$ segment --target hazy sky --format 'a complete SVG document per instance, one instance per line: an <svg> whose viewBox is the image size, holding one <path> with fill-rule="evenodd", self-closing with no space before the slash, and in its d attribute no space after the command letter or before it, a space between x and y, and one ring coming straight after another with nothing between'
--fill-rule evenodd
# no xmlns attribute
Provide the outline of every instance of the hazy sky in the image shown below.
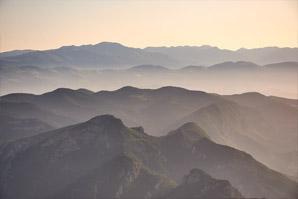
<svg viewBox="0 0 298 199"><path fill-rule="evenodd" d="M297 46L298 23L297 0L174 0L0 0L0 18L1 52L17 49L48 49L57 48L64 45L71 45L94 44L104 41L111 41L134 47L192 45L200 46L205 44L233 50L241 47L252 48L268 46L293 47Z"/></svg>

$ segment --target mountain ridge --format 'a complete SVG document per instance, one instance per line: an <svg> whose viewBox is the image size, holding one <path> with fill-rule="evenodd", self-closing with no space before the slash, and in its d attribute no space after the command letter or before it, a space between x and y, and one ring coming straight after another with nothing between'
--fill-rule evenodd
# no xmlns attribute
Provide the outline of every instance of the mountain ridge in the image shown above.
<svg viewBox="0 0 298 199"><path fill-rule="evenodd" d="M84 122L9 143L0 146L0 193L3 198L20 197L32 197L45 198L51 196L56 198L69 197L74 193L83 194L77 197L88 197L92 194L108 193L104 196L117 197L117 192L120 199L126 195L138 197L150 196L154 198L154 193L165 193L174 186L170 179L179 179L193 168L197 168L205 170L216 178L229 180L243 194L248 197L286 196L293 199L294 189L297 185L295 182L257 162L253 157L246 153L227 146L220 145L207 138L198 139L191 143L186 144L177 138L163 137L153 137L124 126L120 120L110 115L101 115ZM202 135L199 128L187 128L193 134ZM130 192L129 187L143 184L136 191ZM104 190L98 183L103 181L110 185ZM156 189L156 183L163 181L162 189ZM251 175L252 170L259 175ZM82 192L78 192L78 187L82 187ZM185 126L180 129L179 134L183 134L182 130ZM194 125L188 123L185 127ZM153 183L143 183L148 180ZM108 187L114 191L108 192ZM222 186L231 186L226 183ZM164 146L164 142L169 143ZM107 164L108 166L100 167Z"/></svg>
<svg viewBox="0 0 298 199"><path fill-rule="evenodd" d="M298 49L296 48L275 48L243 49L235 51L220 49L216 47L200 46L202 47L171 47L173 48L148 47L143 49L124 46L118 43L108 42L102 42L94 45L64 46L56 49L41 51L18 52L17 54L10 53L12 56L1 57L2 52L0 55L0 64L5 65L36 65L45 67L50 66L92 67L107 68L115 67L120 68L126 67L132 65L153 64L170 66L174 68L183 65L206 65L215 64L226 61L252 61L259 64L268 64L287 61L298 61L296 56Z"/></svg>

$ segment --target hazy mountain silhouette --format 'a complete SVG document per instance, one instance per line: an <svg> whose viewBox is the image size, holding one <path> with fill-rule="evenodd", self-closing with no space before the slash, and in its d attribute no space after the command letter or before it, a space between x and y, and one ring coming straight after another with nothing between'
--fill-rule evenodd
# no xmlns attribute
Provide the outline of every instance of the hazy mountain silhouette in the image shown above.
<svg viewBox="0 0 298 199"><path fill-rule="evenodd" d="M289 101L288 99L280 98L276 100L257 93L247 93L240 95L224 96L197 91L193 91L177 87L165 87L158 89L140 89L128 86L114 91L108 91L92 92L85 89L74 90L61 88L41 95L23 94L12 94L4 96L0 98L2 102L5 106L3 115L10 114L21 115L26 119L36 119L48 124L57 128L63 126L86 120L97 115L108 114L112 114L120 118L128 126L142 126L150 135L164 135L170 130L188 122L195 122L208 132L211 139L221 144L229 145L248 152L260 161L273 168L292 176L296 176L296 167L286 167L282 154L295 150L297 145L297 107L281 102L281 100ZM294 159L288 158L290 164ZM25 133L23 137L29 135Z"/></svg>
<svg viewBox="0 0 298 199"><path fill-rule="evenodd" d="M91 119L86 122L44 133L0 146L0 180L1 198L18 198L23 197L53 198L70 197L85 198L90 196L119 198L132 197L161 197L168 193L174 193L177 185L172 179L179 180L193 168L199 168L211 174L215 178L229 180L233 186L239 190L246 197L278 197L295 198L297 194L297 183L279 173L269 169L244 152L225 146L217 144L208 138L206 133L193 123L187 124L163 137L154 137L135 129L128 128L118 119L110 115L103 115ZM234 194L240 196L239 192L226 181L218 181L201 172L195 172L196 176L206 176L195 182L211 185L209 190L218 190L218 196L224 196L228 194ZM194 169L188 177L193 179ZM192 182L189 178L186 183ZM203 187L197 187L203 191Z"/></svg>
<svg viewBox="0 0 298 199"><path fill-rule="evenodd" d="M253 62L259 64L269 64L279 62L298 62L297 58L298 48L285 48L271 47L256 49L240 49L236 51L226 50L215 47L208 46L194 47L185 46L171 47L150 47L143 49L127 47L117 43L107 42L103 42L95 45L69 46L64 46L58 49L39 51L17 51L2 53L0 55L0 64L3 65L22 66L27 65L32 65L44 67L47 66L56 67L60 66L67 67L78 67L109 68L113 67L119 68L128 67L134 65L141 65L145 64L162 65L168 66L174 68L185 65L211 65L223 62L232 61L244 61Z"/></svg>
<svg viewBox="0 0 298 199"><path fill-rule="evenodd" d="M254 91L264 93L268 95L283 96L295 98L297 89L296 84L297 78L298 62L293 62L277 63L263 66L248 62L225 62L208 67L196 66L189 66L178 69L173 69L167 68L161 65L140 65L126 69L80 69L68 67L57 67L51 68L26 65L26 66L0 66L1 90L2 95L4 94L27 91L26 92L42 93L62 87L67 87L75 89L84 88L88 88L94 91L105 89L114 90L125 85L134 85L145 88L157 88L170 85L175 86L184 87L189 89L206 90L217 93L230 94Z"/></svg>
<svg viewBox="0 0 298 199"><path fill-rule="evenodd" d="M246 49L242 48L236 51L220 49L216 47L208 46L202 46L198 47L194 46L179 46L175 47L151 47L145 48L146 51L162 53L176 58L181 60L185 63L188 63L192 65L210 65L230 61L245 61L252 62L263 65L266 64L280 62L284 62L288 61L297 62L298 60L297 54L298 50L297 48L287 48L269 47L253 49Z"/></svg>
<svg viewBox="0 0 298 199"><path fill-rule="evenodd" d="M24 54L35 51L33 50L14 50L12 51L4 52L0 53L0 58L10 57L12 56L16 56Z"/></svg>
<svg viewBox="0 0 298 199"><path fill-rule="evenodd" d="M159 53L153 53L145 51L141 49L126 47L120 44L116 43L107 42L103 42L95 45L71 46L64 46L58 49L41 51L36 51L23 54L15 56L5 57L0 60L0 64L9 65L14 65L21 66L26 65L49 66L53 67L62 66L79 67L108 68L113 67L120 68L127 67L132 65L151 64L172 65L176 65L180 62L166 55Z"/></svg>

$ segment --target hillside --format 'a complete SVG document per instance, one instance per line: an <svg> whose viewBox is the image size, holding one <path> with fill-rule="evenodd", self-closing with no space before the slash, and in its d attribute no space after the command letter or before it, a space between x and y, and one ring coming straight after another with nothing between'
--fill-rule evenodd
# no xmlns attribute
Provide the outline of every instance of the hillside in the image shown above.
<svg viewBox="0 0 298 199"><path fill-rule="evenodd" d="M173 180L178 181L193 168L199 168L211 174L216 178L227 180L246 197L279 197L294 198L297 194L297 183L266 167L244 152L225 146L217 144L208 138L206 133L194 124L187 124L166 136L162 137L152 137L143 132L128 128L118 119L110 115L103 115L91 119L86 122L66 127L2 145L0 149L0 180L1 198L35 197L42 198L54 198L69 197L75 194L78 198L94 196L101 197L116 197L120 198L131 197L161 197L177 186ZM209 183L207 178L200 183ZM230 186L228 182L224 182L223 186ZM239 193L234 189L232 193ZM251 175L252 171L257 175ZM100 182L105 182L103 186Z"/></svg>

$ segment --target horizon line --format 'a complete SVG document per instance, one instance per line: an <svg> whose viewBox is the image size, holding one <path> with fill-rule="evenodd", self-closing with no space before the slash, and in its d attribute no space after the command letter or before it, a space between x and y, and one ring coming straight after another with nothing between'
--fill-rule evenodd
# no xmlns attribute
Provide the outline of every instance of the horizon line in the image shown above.
<svg viewBox="0 0 298 199"><path fill-rule="evenodd" d="M217 48L221 50L227 50L235 52L241 50L252 50L266 48L283 48L298 49L298 47L280 46L273 45L271 46L256 47L252 48L247 48L243 47L235 49L236 50L225 48L221 48L217 46L207 45L209 44L195 45L174 45L168 46L164 45L156 46L147 46L142 48L140 47L134 47L129 45L125 45L119 42L107 41L102 41L98 43L88 44L74 45L65 45L59 46L55 48L41 49L29 49L31 48L17 49L0 52L0 54L14 51L23 51L28 50L37 51L41 51L56 50L65 47L74 47L89 46L93 46L98 45L103 43L118 44L122 45L122 46L130 48L141 49L143 50L147 48L167 48L186 47L204 47L204 46L208 47Z"/></svg>

